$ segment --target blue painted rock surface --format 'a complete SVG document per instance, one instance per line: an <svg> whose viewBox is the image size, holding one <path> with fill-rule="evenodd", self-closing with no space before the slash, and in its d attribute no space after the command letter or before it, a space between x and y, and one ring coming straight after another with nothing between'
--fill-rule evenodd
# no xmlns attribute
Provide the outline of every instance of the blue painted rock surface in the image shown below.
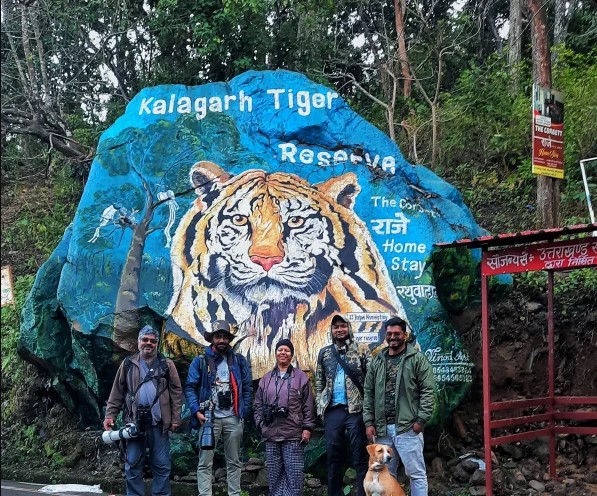
<svg viewBox="0 0 597 496"><path fill-rule="evenodd" d="M134 351L140 321L161 325L170 354L182 353L187 342L205 346L204 334L213 320L224 319L236 324L238 349L250 358L255 379L274 365L273 346L281 337L290 337L295 345L297 362L304 369L314 369L318 350L330 342L330 320L337 311L349 317L356 340L373 349L384 342L382 322L394 314L406 318L420 348L430 359L443 392L444 408L457 403L470 382L472 366L441 306L429 259L434 244L483 234L455 189L425 167L407 163L394 142L354 112L336 92L293 72L247 72L228 82L192 87L173 85L145 89L130 102L124 115L103 134L74 222L57 253L45 265L29 298L30 311L22 326L22 346L30 355L83 378L90 390L100 397L106 394L98 384L104 366L112 359L109 349ZM43 308L56 308L71 331L65 335L70 363L56 361L36 343L54 329Z"/></svg>

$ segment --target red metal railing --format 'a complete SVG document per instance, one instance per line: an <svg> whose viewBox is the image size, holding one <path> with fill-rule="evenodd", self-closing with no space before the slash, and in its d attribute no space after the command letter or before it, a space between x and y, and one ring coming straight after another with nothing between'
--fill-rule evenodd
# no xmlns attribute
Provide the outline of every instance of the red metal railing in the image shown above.
<svg viewBox="0 0 597 496"><path fill-rule="evenodd" d="M586 405L597 406L597 396L555 396L554 316L554 271L577 269L597 266L597 236L571 240L570 236L597 231L597 223L566 227L482 237L438 244L440 248L457 247L482 248L481 277L483 390L484 435L486 474L486 496L493 496L492 464L491 447L541 436L549 436L550 475L553 479L556 475L555 456L556 434L597 435L597 427L558 425L564 421L597 421L597 411L561 411L561 407L568 407L572 405ZM488 280L492 274L507 274L539 270L546 271L548 275L547 293L548 299L547 339L548 353L548 395L540 398L493 402L491 398L491 381ZM543 407L544 412L499 419L492 419L495 412L526 409L533 407ZM493 436L492 430L547 423L547 425L521 432ZM568 237L568 241L555 240Z"/></svg>

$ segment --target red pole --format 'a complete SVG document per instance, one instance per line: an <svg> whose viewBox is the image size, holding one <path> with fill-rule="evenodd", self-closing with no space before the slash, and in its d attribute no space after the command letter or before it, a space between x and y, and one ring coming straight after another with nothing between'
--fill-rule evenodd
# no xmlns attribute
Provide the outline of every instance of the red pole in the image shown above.
<svg viewBox="0 0 597 496"><path fill-rule="evenodd" d="M482 274L481 279L482 315L482 350L483 372L483 400L484 422L484 445L486 472L485 476L486 480L486 496L492 496L493 492L492 475L491 438L491 431L490 427L491 415L490 404L491 400L490 381L490 348L489 325L488 281L488 277Z"/></svg>
<svg viewBox="0 0 597 496"><path fill-rule="evenodd" d="M548 343L548 397L549 395L548 412L550 415L549 425L550 433L550 442L549 446L550 458L550 476L553 480L556 475L555 448L556 443L555 434L555 390L554 337L554 275L553 270L548 270L548 334L547 339Z"/></svg>

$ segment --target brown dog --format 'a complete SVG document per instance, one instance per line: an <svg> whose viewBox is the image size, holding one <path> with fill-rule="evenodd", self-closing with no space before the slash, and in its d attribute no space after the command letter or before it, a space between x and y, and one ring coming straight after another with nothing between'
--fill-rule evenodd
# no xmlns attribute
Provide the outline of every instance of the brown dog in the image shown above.
<svg viewBox="0 0 597 496"><path fill-rule="evenodd" d="M369 468L364 481L364 488L366 496L406 496L402 488L398 482L391 474L388 469L388 464L392 458L393 448L382 444L373 444L366 447L369 454Z"/></svg>

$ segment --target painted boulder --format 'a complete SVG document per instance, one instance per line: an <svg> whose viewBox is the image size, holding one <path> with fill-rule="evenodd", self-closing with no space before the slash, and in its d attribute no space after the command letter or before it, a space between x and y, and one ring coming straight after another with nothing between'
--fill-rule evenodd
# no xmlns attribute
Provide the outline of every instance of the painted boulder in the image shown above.
<svg viewBox="0 0 597 496"><path fill-rule="evenodd" d="M103 134L75 219L59 248L41 271L29 299L22 330L22 348L31 358L79 379L99 401L105 398L117 357L136 348L136 336L141 322L152 322L163 329L165 349L172 357L191 354L202 344L212 321L222 319L237 325L237 348L249 357L256 379L274 364L273 346L281 337L291 337L299 367L314 370L319 349L330 342L330 320L336 312L347 315L357 340L372 349L384 344L383 322L394 314L407 319L419 346L431 361L442 389L442 407L448 409L458 402L470 382L472 365L441 305L430 260L434 244L483 234L455 189L424 167L406 162L394 142L354 112L336 92L293 72L246 72L227 83L213 83L195 87L171 85L145 89L130 102L124 115ZM39 344L59 319L68 352L57 356Z"/></svg>

